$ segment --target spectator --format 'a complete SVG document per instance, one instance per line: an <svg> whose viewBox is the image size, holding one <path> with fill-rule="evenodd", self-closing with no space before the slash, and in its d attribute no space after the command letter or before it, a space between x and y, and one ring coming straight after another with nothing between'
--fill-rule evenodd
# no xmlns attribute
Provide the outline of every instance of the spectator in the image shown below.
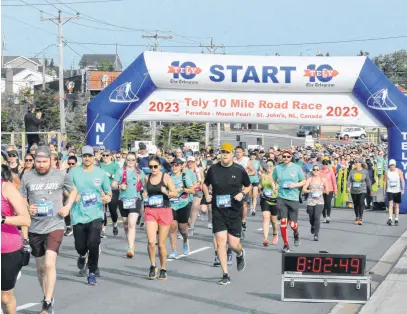
<svg viewBox="0 0 407 314"><path fill-rule="evenodd" d="M21 180L24 174L25 173L29 171L33 168L34 164L34 158L32 154L31 153L27 153L24 159L24 164L23 168L19 173L19 179Z"/></svg>
<svg viewBox="0 0 407 314"><path fill-rule="evenodd" d="M24 118L25 128L26 133L27 132L37 132L39 131L39 127L42 121L41 118L43 113L39 112L35 113L35 104L30 104L28 110ZM40 141L39 134L27 134L28 150L30 150L30 149L33 144L37 144L38 145Z"/></svg>

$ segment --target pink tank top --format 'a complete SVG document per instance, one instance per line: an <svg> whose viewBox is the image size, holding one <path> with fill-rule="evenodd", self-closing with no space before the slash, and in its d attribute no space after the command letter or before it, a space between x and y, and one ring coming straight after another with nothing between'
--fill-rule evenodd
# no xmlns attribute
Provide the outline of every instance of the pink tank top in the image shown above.
<svg viewBox="0 0 407 314"><path fill-rule="evenodd" d="M22 248L22 238L17 227L5 224L1 224L1 253L9 253L14 252ZM8 200L4 197L2 192L1 197L1 216L14 216L14 211L12 206ZM1 180L2 188L3 186L3 180Z"/></svg>

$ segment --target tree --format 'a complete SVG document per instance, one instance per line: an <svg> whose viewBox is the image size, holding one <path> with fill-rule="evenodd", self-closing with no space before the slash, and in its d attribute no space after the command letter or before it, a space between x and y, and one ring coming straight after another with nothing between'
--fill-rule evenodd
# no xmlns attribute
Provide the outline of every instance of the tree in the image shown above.
<svg viewBox="0 0 407 314"><path fill-rule="evenodd" d="M168 148L183 147L185 142L196 142L205 143L205 123L194 123L179 123L172 125L168 125L161 129L158 138L158 145ZM168 147L168 142L170 131L171 129L171 147Z"/></svg>
<svg viewBox="0 0 407 314"><path fill-rule="evenodd" d="M122 146L126 148L134 141L147 140L151 139L148 130L148 126L147 122L140 122L128 121L130 122L125 122L124 129L122 137Z"/></svg>
<svg viewBox="0 0 407 314"><path fill-rule="evenodd" d="M105 60L102 60L102 61L99 67L97 68L101 71L113 71L114 69L114 68L113 64Z"/></svg>
<svg viewBox="0 0 407 314"><path fill-rule="evenodd" d="M33 101L36 106L36 111L42 111L42 118L43 122L40 127L43 131L53 131L60 130L59 104L58 97L56 92L50 89L40 90L34 92L34 99Z"/></svg>
<svg viewBox="0 0 407 314"><path fill-rule="evenodd" d="M358 55L359 56L367 56L371 53L368 52L365 52L362 50L361 49Z"/></svg>
<svg viewBox="0 0 407 314"><path fill-rule="evenodd" d="M53 68L54 66L54 60L52 57L49 65L49 67Z"/></svg>
<svg viewBox="0 0 407 314"><path fill-rule="evenodd" d="M405 86L407 85L407 50L400 50L388 54L382 55L376 56L378 57L373 58L373 62L377 65L379 69L385 73L393 82L393 83Z"/></svg>
<svg viewBox="0 0 407 314"><path fill-rule="evenodd" d="M68 110L66 116L66 129L68 137L68 141L72 142L76 144L84 144L86 141L87 124L86 123L85 112L86 106L75 106L72 110Z"/></svg>

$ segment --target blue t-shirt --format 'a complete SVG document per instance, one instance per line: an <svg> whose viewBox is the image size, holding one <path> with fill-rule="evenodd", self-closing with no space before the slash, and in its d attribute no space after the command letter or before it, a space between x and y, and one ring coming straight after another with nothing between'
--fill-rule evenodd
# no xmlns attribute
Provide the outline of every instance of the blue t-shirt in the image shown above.
<svg viewBox="0 0 407 314"><path fill-rule="evenodd" d="M251 183L259 183L259 179L258 174L260 167L260 162L257 160L250 160L251 164L252 163L254 170L256 173L255 175L251 176L249 176Z"/></svg>
<svg viewBox="0 0 407 314"><path fill-rule="evenodd" d="M88 172L84 171L83 167L76 167L70 170L68 174L81 196L79 202L75 202L72 207L71 216L73 226L80 223L85 224L98 219L103 219L104 217L102 201L102 190L105 194L112 191L111 190L109 179L105 171L95 166L92 171Z"/></svg>
<svg viewBox="0 0 407 314"><path fill-rule="evenodd" d="M273 174L273 180L278 181L278 197L283 199L295 201L299 201L300 188L289 189L289 183L297 183L301 181L305 180L304 172L301 167L294 163L290 163L289 167L284 164L280 164L275 167Z"/></svg>
<svg viewBox="0 0 407 314"><path fill-rule="evenodd" d="M316 165L320 167L320 168L322 167L320 163L319 162L311 163L313 162L309 162L305 164L305 167L304 171L307 175L308 174L312 171L312 168Z"/></svg>

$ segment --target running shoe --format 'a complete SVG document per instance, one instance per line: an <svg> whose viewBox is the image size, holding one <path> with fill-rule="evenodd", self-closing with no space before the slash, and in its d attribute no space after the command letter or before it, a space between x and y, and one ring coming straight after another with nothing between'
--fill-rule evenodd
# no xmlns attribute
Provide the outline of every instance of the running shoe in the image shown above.
<svg viewBox="0 0 407 314"><path fill-rule="evenodd" d="M96 277L100 277L100 269L97 267L94 273Z"/></svg>
<svg viewBox="0 0 407 314"><path fill-rule="evenodd" d="M113 235L116 236L118 235L118 227L117 226L113 226Z"/></svg>
<svg viewBox="0 0 407 314"><path fill-rule="evenodd" d="M179 239L183 239L182 235L180 234L178 234L177 238Z"/></svg>
<svg viewBox="0 0 407 314"><path fill-rule="evenodd" d="M358 224L359 225L363 225L363 223L362 219L359 219Z"/></svg>
<svg viewBox="0 0 407 314"><path fill-rule="evenodd" d="M395 219L395 223L394 221L395 226L398 226L399 222L398 219Z"/></svg>
<svg viewBox="0 0 407 314"><path fill-rule="evenodd" d="M319 241L319 239L318 235L314 235L314 241Z"/></svg>
<svg viewBox="0 0 407 314"><path fill-rule="evenodd" d="M189 241L187 241L187 242L183 244L183 252L186 257L188 255L190 251L189 246Z"/></svg>
<svg viewBox="0 0 407 314"><path fill-rule="evenodd" d="M287 253L290 252L289 246L288 245L284 245L283 249L282 250L283 253Z"/></svg>
<svg viewBox="0 0 407 314"><path fill-rule="evenodd" d="M273 234L272 243L272 245L276 245L278 242L278 234Z"/></svg>
<svg viewBox="0 0 407 314"><path fill-rule="evenodd" d="M359 218L357 218L359 217L355 218L355 222L354 222L357 226L359 223Z"/></svg>
<svg viewBox="0 0 407 314"><path fill-rule="evenodd" d="M79 275L81 275L83 277L87 276L88 266L89 265L85 264L84 268L79 270Z"/></svg>
<svg viewBox="0 0 407 314"><path fill-rule="evenodd" d="M178 255L176 250L174 250L169 254L168 258L171 259L177 259Z"/></svg>
<svg viewBox="0 0 407 314"><path fill-rule="evenodd" d="M219 285L226 285L230 284L230 276L227 274L223 274L223 276L221 280L219 281L218 282Z"/></svg>
<svg viewBox="0 0 407 314"><path fill-rule="evenodd" d="M188 234L188 238L189 237L194 235L194 229L192 228L188 228L188 232L187 230Z"/></svg>
<svg viewBox="0 0 407 314"><path fill-rule="evenodd" d="M126 254L126 255L128 258L132 258L134 255L134 246L130 247L129 246Z"/></svg>
<svg viewBox="0 0 407 314"><path fill-rule="evenodd" d="M314 234L315 232L315 227L313 226L311 226L311 231L310 229L311 234Z"/></svg>
<svg viewBox="0 0 407 314"><path fill-rule="evenodd" d="M243 231L246 231L247 229L247 223L246 222L242 222L242 227Z"/></svg>
<svg viewBox="0 0 407 314"><path fill-rule="evenodd" d="M64 233L64 236L69 236L73 234L73 231L71 227L67 227Z"/></svg>
<svg viewBox="0 0 407 314"><path fill-rule="evenodd" d="M143 228L144 226L144 222L141 222L140 224L140 228Z"/></svg>
<svg viewBox="0 0 407 314"><path fill-rule="evenodd" d="M256 212L253 208L251 211L251 215L254 216L256 215Z"/></svg>
<svg viewBox="0 0 407 314"><path fill-rule="evenodd" d="M390 217L387 222L387 225L391 226L392 224L392 220Z"/></svg>
<svg viewBox="0 0 407 314"><path fill-rule="evenodd" d="M294 245L298 247L300 245L301 241L299 233L297 232L298 233L294 233Z"/></svg>
<svg viewBox="0 0 407 314"><path fill-rule="evenodd" d="M245 256L245 252L242 248L242 252L241 256L236 256L237 265L237 269L238 271L242 271L244 270L246 266Z"/></svg>
<svg viewBox="0 0 407 314"><path fill-rule="evenodd" d="M53 306L52 302L48 302L44 300L42 303L42 309L40 313L41 314L54 314Z"/></svg>
<svg viewBox="0 0 407 314"><path fill-rule="evenodd" d="M93 273L89 273L88 280L88 285L93 286L97 285L96 278L95 274Z"/></svg>
<svg viewBox="0 0 407 314"><path fill-rule="evenodd" d="M269 242L268 239L264 239L263 242L263 246L268 247L269 246Z"/></svg>
<svg viewBox="0 0 407 314"><path fill-rule="evenodd" d="M331 221L329 216L327 216L326 219L326 223L328 223L329 225L330 221Z"/></svg>
<svg viewBox="0 0 407 314"><path fill-rule="evenodd" d="M232 253L228 253L227 256L227 264L230 266L232 266L233 262Z"/></svg>
<svg viewBox="0 0 407 314"><path fill-rule="evenodd" d="M101 234L101 238L106 238L107 236L105 231L102 231Z"/></svg>
<svg viewBox="0 0 407 314"><path fill-rule="evenodd" d="M212 223L208 223L208 229L213 229L213 224Z"/></svg>
<svg viewBox="0 0 407 314"><path fill-rule="evenodd" d="M152 265L151 264L149 271L149 275L147 276L151 279L155 279L157 278L158 268L156 266Z"/></svg>
<svg viewBox="0 0 407 314"><path fill-rule="evenodd" d="M214 261L214 267L219 267L221 265L219 259L217 255L216 254Z"/></svg>
<svg viewBox="0 0 407 314"><path fill-rule="evenodd" d="M160 272L158 279L159 280L166 280L168 279L166 270L165 269L161 269Z"/></svg>
<svg viewBox="0 0 407 314"><path fill-rule="evenodd" d="M79 256L77 260L77 265L78 269L80 269L81 270L85 268L86 260L86 255L84 256Z"/></svg>
<svg viewBox="0 0 407 314"><path fill-rule="evenodd" d="M55 302L54 296L53 298L52 296L51 301L52 306L54 306ZM45 302L45 296L44 296L42 301L41 302L41 303Z"/></svg>

